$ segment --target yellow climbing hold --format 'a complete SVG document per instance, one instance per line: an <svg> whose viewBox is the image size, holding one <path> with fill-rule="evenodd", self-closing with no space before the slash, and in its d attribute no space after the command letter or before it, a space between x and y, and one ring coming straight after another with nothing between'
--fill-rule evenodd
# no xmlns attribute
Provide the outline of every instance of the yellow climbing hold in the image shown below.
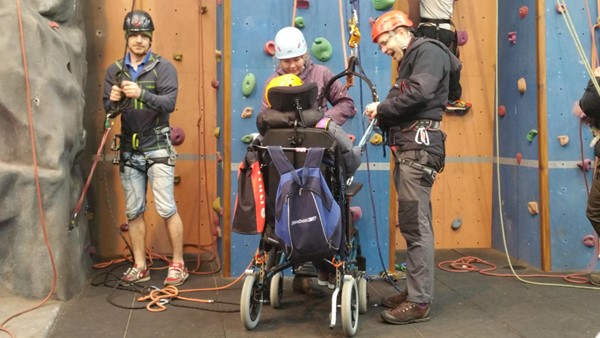
<svg viewBox="0 0 600 338"><path fill-rule="evenodd" d="M213 132L213 135L217 138L221 137L220 136L220 127L216 127Z"/></svg>
<svg viewBox="0 0 600 338"><path fill-rule="evenodd" d="M518 91L522 94L524 94L526 91L526 80L524 78L520 78L518 81L517 86L518 84Z"/></svg>
<svg viewBox="0 0 600 338"><path fill-rule="evenodd" d="M212 207L215 212L220 215L221 213L221 208L220 197L217 197L212 203Z"/></svg>
<svg viewBox="0 0 600 338"><path fill-rule="evenodd" d="M372 135L370 139L370 143L374 145L378 145L382 143L383 142L383 138L381 134L376 133Z"/></svg>

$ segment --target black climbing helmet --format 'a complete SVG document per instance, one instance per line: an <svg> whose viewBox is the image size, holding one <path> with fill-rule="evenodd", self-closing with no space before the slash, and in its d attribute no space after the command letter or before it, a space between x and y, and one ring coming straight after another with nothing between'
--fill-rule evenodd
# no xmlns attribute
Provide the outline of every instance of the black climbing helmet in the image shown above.
<svg viewBox="0 0 600 338"><path fill-rule="evenodd" d="M132 33L142 32L149 37L152 38L152 32L154 31L154 27L152 19L150 15L146 12L142 10L133 10L126 15L124 20L123 27L127 37Z"/></svg>

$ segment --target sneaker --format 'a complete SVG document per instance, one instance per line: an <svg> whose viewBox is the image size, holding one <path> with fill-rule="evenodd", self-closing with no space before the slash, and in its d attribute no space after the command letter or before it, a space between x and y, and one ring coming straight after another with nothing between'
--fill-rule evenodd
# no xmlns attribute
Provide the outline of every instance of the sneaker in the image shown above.
<svg viewBox="0 0 600 338"><path fill-rule="evenodd" d="M312 286L311 278L306 276L295 275L292 282L292 288L295 293L305 294L309 296L317 298L324 296L324 292Z"/></svg>
<svg viewBox="0 0 600 338"><path fill-rule="evenodd" d="M424 322L429 320L431 318L429 316L430 304L424 304L423 306L413 302L405 301L399 306L393 309L388 310L384 310L381 314L382 319L386 322L393 324L397 324L401 325L420 322Z"/></svg>
<svg viewBox="0 0 600 338"><path fill-rule="evenodd" d="M469 110L471 108L472 104L468 102L459 99L459 100L452 101L448 101L447 106L447 110L450 111L461 112L465 112Z"/></svg>
<svg viewBox="0 0 600 338"><path fill-rule="evenodd" d="M134 263L133 267L129 268L124 274L122 281L128 284L132 284L140 282L142 282L150 280L150 273L148 269L147 268L143 269L142 269L138 267Z"/></svg>
<svg viewBox="0 0 600 338"><path fill-rule="evenodd" d="M591 284L598 286L600 286L600 273L591 273L589 276L589 280Z"/></svg>
<svg viewBox="0 0 600 338"><path fill-rule="evenodd" d="M329 289L334 290L336 286L337 281L336 280L336 272L332 272L330 273L329 273L327 285Z"/></svg>
<svg viewBox="0 0 600 338"><path fill-rule="evenodd" d="M321 286L328 286L329 276L327 272L325 271L321 271L317 272L318 285Z"/></svg>
<svg viewBox="0 0 600 338"><path fill-rule="evenodd" d="M183 284L189 276L188 272L183 263L178 263L172 262L169 266L168 271L168 275L164 281L164 285L178 286Z"/></svg>
<svg viewBox="0 0 600 338"><path fill-rule="evenodd" d="M408 292L405 290L398 294L393 296L387 297L383 297L381 300L381 305L388 308L396 308L407 300Z"/></svg>

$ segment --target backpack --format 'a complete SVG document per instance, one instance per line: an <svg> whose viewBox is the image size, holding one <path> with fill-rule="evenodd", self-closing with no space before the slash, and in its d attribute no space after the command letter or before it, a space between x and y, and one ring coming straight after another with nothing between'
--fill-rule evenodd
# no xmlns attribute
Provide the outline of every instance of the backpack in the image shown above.
<svg viewBox="0 0 600 338"><path fill-rule="evenodd" d="M341 212L340 207L334 198L320 169L325 148L309 148L305 160L304 166L298 169L294 168L285 155L281 146L267 148L272 161L280 175L280 179L275 200L275 233L285 244L289 261L298 263L323 258L329 258L338 252L342 241Z"/></svg>

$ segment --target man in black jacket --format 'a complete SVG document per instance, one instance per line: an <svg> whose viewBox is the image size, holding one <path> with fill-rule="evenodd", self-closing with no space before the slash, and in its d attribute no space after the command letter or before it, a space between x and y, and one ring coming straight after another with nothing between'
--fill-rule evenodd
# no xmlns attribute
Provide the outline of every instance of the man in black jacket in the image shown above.
<svg viewBox="0 0 600 338"><path fill-rule="evenodd" d="M364 113L371 119L376 118L395 157L394 182L398 197L398 220L401 232L407 244L407 289L399 294L382 299L382 305L391 308L382 312L381 316L387 322L394 324L407 324L429 320L429 312L434 293L434 239L432 223L431 190L436 174L443 169L445 160L445 134L440 130L442 117L448 97L450 73L460 71L460 62L440 41L426 38L414 38L411 20L402 11L390 11L377 18L372 27L372 40L379 45L382 52L392 57L398 64L398 77L385 100L368 104Z"/></svg>
<svg viewBox="0 0 600 338"><path fill-rule="evenodd" d="M598 235L600 235L600 147L600 143L595 137L594 153L596 158L595 163L595 168L592 183L588 197L586 213L587 217ZM590 79L582 97L579 102L579 106L585 114L585 121L596 128L600 128L600 97L597 89L591 79ZM600 286L600 273L591 273L589 277L590 283L595 285ZM594 74L597 82L600 81L600 67L595 69Z"/></svg>
<svg viewBox="0 0 600 338"><path fill-rule="evenodd" d="M149 180L153 191L154 203L158 214L164 219L172 246L173 256L164 285L182 285L189 276L183 260L183 225L177 210L174 195L174 170L176 153L170 141L171 129L169 125L170 114L174 111L178 90L178 82L176 68L166 59L161 57L150 50L154 28L150 15L146 11L135 10L125 16L124 24L125 36L127 40L127 52L124 60L118 60L107 69L104 81L104 90L103 99L106 112L112 117L121 114L121 167L120 174L126 202L126 215L128 220L134 265L126 271L122 281L130 284L150 280L150 273L146 263L145 241L146 235L146 226L145 221L147 181Z"/></svg>

